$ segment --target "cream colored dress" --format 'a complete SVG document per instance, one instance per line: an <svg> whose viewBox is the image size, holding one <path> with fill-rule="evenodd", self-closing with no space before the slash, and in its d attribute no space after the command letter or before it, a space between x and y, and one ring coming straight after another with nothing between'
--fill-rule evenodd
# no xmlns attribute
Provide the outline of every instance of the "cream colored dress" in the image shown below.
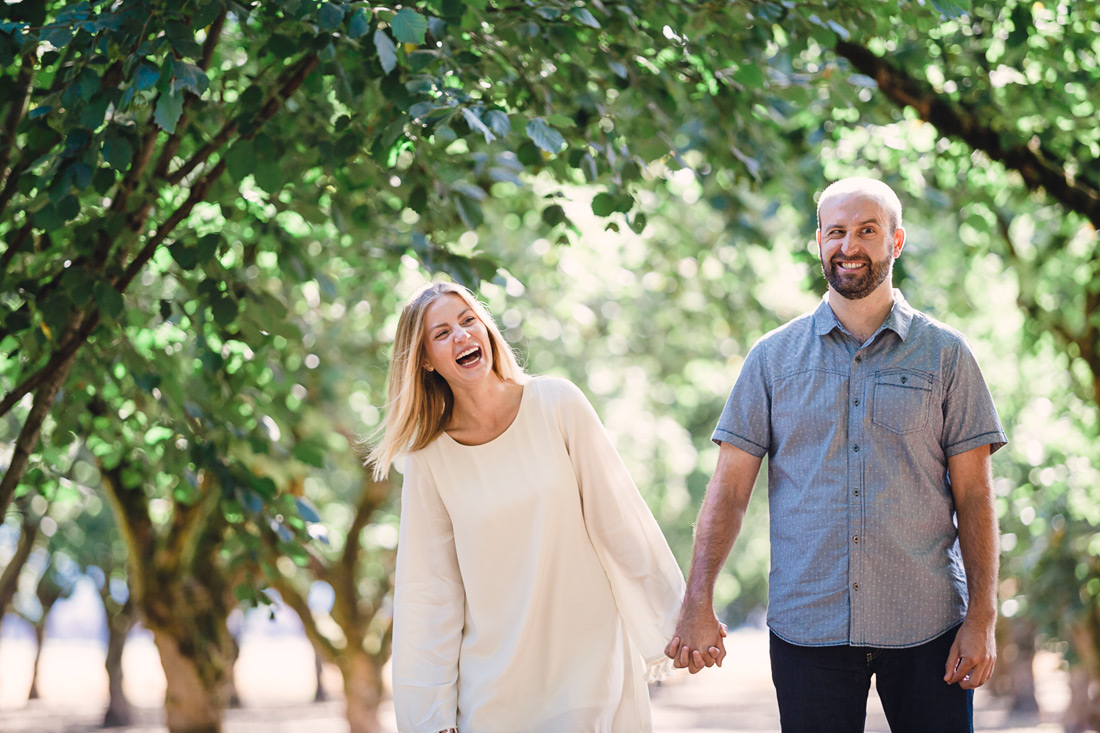
<svg viewBox="0 0 1100 733"><path fill-rule="evenodd" d="M459 733L637 733L652 730L646 681L668 670L663 650L674 631L684 587L683 576L659 528L583 392L566 380L541 376L525 384L517 417L502 435L483 445L463 446L444 433L429 446L410 455L406 463L396 577L393 648L393 688L398 727L402 733L434 733L457 725Z"/></svg>

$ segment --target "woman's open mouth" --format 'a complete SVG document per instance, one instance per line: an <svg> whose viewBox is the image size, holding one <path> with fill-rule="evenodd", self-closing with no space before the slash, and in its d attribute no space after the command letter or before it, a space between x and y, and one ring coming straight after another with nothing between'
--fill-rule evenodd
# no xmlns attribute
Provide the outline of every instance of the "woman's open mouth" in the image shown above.
<svg viewBox="0 0 1100 733"><path fill-rule="evenodd" d="M472 346L458 355L456 361L460 366L467 367L477 364L481 360L482 354L482 349L478 346Z"/></svg>

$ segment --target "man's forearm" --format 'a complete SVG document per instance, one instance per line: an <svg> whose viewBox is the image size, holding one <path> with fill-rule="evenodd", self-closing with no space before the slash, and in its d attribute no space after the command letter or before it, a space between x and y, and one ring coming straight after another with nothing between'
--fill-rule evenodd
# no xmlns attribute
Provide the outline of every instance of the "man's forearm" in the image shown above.
<svg viewBox="0 0 1100 733"><path fill-rule="evenodd" d="M962 455L952 465L952 482L955 487L955 496L960 548L967 579L969 602L968 616L990 621L996 617L998 571L999 567L999 532L992 486L992 475L989 455L988 448L972 450L973 455Z"/></svg>
<svg viewBox="0 0 1100 733"><path fill-rule="evenodd" d="M714 585L739 533L760 465L762 460L727 444L723 444L714 476L709 484L696 524L692 558L685 597L685 605L712 605Z"/></svg>

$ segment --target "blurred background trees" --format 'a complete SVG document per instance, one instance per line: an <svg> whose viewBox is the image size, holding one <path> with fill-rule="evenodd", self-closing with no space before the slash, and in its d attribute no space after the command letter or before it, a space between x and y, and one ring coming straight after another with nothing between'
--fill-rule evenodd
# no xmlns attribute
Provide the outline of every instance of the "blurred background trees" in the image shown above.
<svg viewBox="0 0 1100 733"><path fill-rule="evenodd" d="M93 578L122 639L135 618L153 632L168 677L167 722L171 731L216 731L229 698L236 644L225 623L233 608L282 601L298 613L315 648L343 673L352 731L372 731L389 641L388 596L396 541L395 486L371 484L360 467L360 443L379 423L388 350L400 301L425 277L449 277L479 289L533 372L568 375L590 394L685 566L693 520L716 456L708 437L748 347L767 330L812 307L823 289L813 246L814 194L835 178L863 173L886 179L904 199L909 241L895 280L915 306L969 334L1012 439L994 458L1004 554L1001 590L1006 672L1040 645L1065 653L1074 685L1067 727L1097 726L1100 671L1100 425L1099 125L1100 11L1093 2L780 2L428 0L392 6L346 1L123 0L119 2L11 2L0 7L0 421L1 604L38 623L77 574ZM766 595L766 502L757 491L750 521L719 582L718 598L732 624L759 617ZM1026 706L1027 687L1005 685Z"/></svg>

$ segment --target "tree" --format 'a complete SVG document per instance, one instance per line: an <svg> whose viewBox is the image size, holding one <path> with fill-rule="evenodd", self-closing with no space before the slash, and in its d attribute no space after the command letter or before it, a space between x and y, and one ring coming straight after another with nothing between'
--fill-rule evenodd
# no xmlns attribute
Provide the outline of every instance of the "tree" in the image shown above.
<svg viewBox="0 0 1100 733"><path fill-rule="evenodd" d="M282 527L277 549L301 560L313 513L291 490L332 439L293 431L311 367L319 301L368 307L356 322L382 342L404 256L473 285L523 257L485 224L507 210L524 229L561 245L578 240L568 201L578 183L598 186L589 209L616 226L646 232L653 165L691 170L701 204L724 216L735 254L755 263L742 241L766 244L777 233L803 238L812 227L813 194L830 178L858 170L885 175L925 221L951 211L969 257L992 252L1012 263L1038 356L1061 347L1073 390L1089 408L1079 426L1095 437L1097 388L1095 106L1097 8L1090 4L910 2L591 3L429 0L394 9L361 2L289 0L277 4L192 0L174 5L126 0L119 3L16 3L0 9L0 116L1 351L0 414L15 422L12 456L0 485L0 510L64 479L68 446L86 439L131 544L135 603L146 614L144 588L169 588L195 557L228 558L197 591L213 611L204 623L218 639L233 575L271 561L267 529ZM1048 545L1085 619L1096 612L1096 565L1070 563L1098 522L1067 498L1067 543ZM192 673L207 701L193 709L217 710L217 675ZM217 730L214 713L200 721L170 717L171 730ZM813 253L794 245L790 259L812 274ZM944 306L966 306L964 291L943 295ZM167 543L171 528L186 530L184 546ZM372 406L383 402L373 385L361 393ZM238 595L257 602L259 589L245 583ZM773 318L764 313L746 329L755 334ZM731 332L730 358L746 346ZM1016 500L1038 488L1029 475ZM1058 477L1068 498L1078 490ZM188 626L166 617L164 629Z"/></svg>

